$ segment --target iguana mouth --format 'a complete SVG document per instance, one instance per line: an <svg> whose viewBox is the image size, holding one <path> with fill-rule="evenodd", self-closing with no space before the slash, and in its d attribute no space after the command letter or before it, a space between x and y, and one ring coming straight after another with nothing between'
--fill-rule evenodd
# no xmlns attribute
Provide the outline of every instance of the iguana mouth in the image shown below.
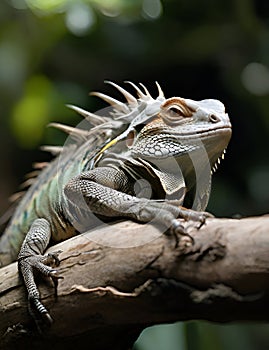
<svg viewBox="0 0 269 350"><path fill-rule="evenodd" d="M195 130L195 132L191 131L183 131L173 130L173 132L165 131L166 132L162 132L169 135L177 136L175 137L179 136L183 138L188 138L191 136L193 136L195 138L203 138L209 135L213 134L218 135L216 134L222 133L231 132L231 126L229 125L224 125L220 126L215 126L210 129L211 128L204 129L198 130L200 129Z"/></svg>
<svg viewBox="0 0 269 350"><path fill-rule="evenodd" d="M152 138L153 138L158 141L158 142L167 140L169 143L169 141L173 141L177 143L181 143L183 140L187 143L192 141L193 140L202 140L216 136L216 137L220 135L221 134L226 135L227 133L227 136L231 135L231 127L228 125L226 125L224 126L215 127L210 130L196 130L195 132L191 131L187 132L182 132L175 130L174 129L171 133L171 130L164 130L160 131L160 129L158 129L158 133L153 131L155 130L150 130L150 132L143 134L143 138L150 140ZM136 140L139 141L139 138Z"/></svg>
<svg viewBox="0 0 269 350"><path fill-rule="evenodd" d="M202 132L197 131L196 135L200 135L198 136L203 139L204 138L216 135L216 136L220 134L231 134L231 127L227 126L220 126L222 127L218 127L211 130L206 130L200 131Z"/></svg>

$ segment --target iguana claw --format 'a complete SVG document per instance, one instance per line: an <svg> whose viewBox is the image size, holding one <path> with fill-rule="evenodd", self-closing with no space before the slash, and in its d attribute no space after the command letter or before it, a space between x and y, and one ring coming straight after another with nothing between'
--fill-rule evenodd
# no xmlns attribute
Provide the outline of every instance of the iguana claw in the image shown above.
<svg viewBox="0 0 269 350"><path fill-rule="evenodd" d="M189 245L193 245L194 243L194 238L187 232L185 227L184 226L179 220L175 219L172 222L172 227L171 225L170 231L175 237L176 243L176 247L178 246L179 242L180 241L179 236L185 237L185 240L188 240L188 242L184 242Z"/></svg>
<svg viewBox="0 0 269 350"><path fill-rule="evenodd" d="M191 221L198 222L198 225L195 227L199 230L205 223L207 218L212 217L213 217L213 215L207 212L200 212L189 209L188 209L181 207L180 210L180 217L186 221ZM187 239L192 246L194 243L194 239L187 231L186 227L183 222L178 219L174 219L170 228L170 232L175 235L179 236L177 235L185 237L185 241ZM179 239L178 237L176 239L178 246Z"/></svg>
<svg viewBox="0 0 269 350"><path fill-rule="evenodd" d="M41 302L39 292L36 285L34 278L34 273L38 271L41 275L46 276L51 278L53 282L55 290L55 297L57 294L58 280L64 278L61 276L59 276L58 271L47 264L52 264L55 260L55 256L51 254L43 255L37 255L23 258L18 261L19 269L24 279L27 288L28 294L28 308L30 313L34 319L36 323L38 330L41 331L41 325L44 321L46 325L50 325L53 321L48 311L45 307ZM58 256L56 260L58 264Z"/></svg>

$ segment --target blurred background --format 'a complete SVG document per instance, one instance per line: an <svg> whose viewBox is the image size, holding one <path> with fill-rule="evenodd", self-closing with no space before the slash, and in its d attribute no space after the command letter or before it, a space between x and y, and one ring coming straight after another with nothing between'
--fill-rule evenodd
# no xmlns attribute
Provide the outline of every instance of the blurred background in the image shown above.
<svg viewBox="0 0 269 350"><path fill-rule="evenodd" d="M162 0L1 0L0 5L0 168L0 214L9 208L9 196L17 190L26 172L30 172L33 161L48 160L49 156L37 149L42 144L61 144L66 137L58 131L45 127L49 122L54 121L75 125L80 121L79 117L66 108L65 104L74 104L91 111L104 107L103 103L87 94L94 89L119 97L110 86L102 84L106 78L120 84L127 80L144 83L153 95L157 95L155 80L160 83L167 97L178 96L194 99L216 98L224 103L233 125L233 136L226 155L213 179L213 188L208 210L218 216L234 217L264 214L268 212L269 196L269 6L268 0ZM268 326L264 325L232 325L220 326L202 322L190 322L152 328L145 331L135 346L135 350L175 350L214 349L261 350L269 348Z"/></svg>

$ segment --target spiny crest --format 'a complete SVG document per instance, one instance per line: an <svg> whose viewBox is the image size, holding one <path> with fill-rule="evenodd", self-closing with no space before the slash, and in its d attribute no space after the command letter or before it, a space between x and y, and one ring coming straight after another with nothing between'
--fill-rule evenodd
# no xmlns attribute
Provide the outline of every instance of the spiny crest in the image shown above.
<svg viewBox="0 0 269 350"><path fill-rule="evenodd" d="M221 155L217 160L213 166L212 166L211 170L211 174L215 173L217 171L218 167L218 166L225 157L226 151L226 149L224 149Z"/></svg>
<svg viewBox="0 0 269 350"><path fill-rule="evenodd" d="M40 147L41 150L47 152L51 153L53 156L57 156L58 155L63 151L63 147L61 146L56 146L44 145Z"/></svg>
<svg viewBox="0 0 269 350"><path fill-rule="evenodd" d="M109 84L115 87L125 98L129 106L124 105L125 107L122 106L122 102L119 101L114 99L107 95L96 92L91 93L91 95L94 95L99 97L103 99L107 102L111 104L114 108L119 110L120 112L123 108L126 112L130 111L128 107L136 107L139 105L139 101L132 95L126 90L117 84L113 82L109 81L105 81L105 83ZM144 92L136 85L133 82L129 81L124 82L127 83L131 85L136 91L139 99L144 102L153 101L155 100L150 94L146 87L141 83L138 84L143 88ZM157 100L160 99L164 99L164 94L158 82L156 82L156 85L158 90L159 96L158 94ZM126 108L127 106L128 110Z"/></svg>
<svg viewBox="0 0 269 350"><path fill-rule="evenodd" d="M24 191L36 182L38 176L44 168L48 166L49 164L49 162L41 162L39 163L34 163L33 166L34 170L28 173L24 176L25 181L24 182L20 184L19 189L24 190L16 193L10 197L10 201L12 202L16 201L22 197L24 193Z"/></svg>
<svg viewBox="0 0 269 350"><path fill-rule="evenodd" d="M148 119L150 115L154 114L165 100L164 93L157 81L156 84L158 91L158 96L155 100L150 94L146 87L141 83L139 83L140 87L129 81L125 82L130 84L136 91L138 99L122 87L115 83L110 81L104 81L114 87L123 95L127 102L122 102L108 95L98 92L92 92L90 95L99 97L112 106L113 110L110 117L101 116L87 111L79 107L72 105L68 105L66 106L84 117L93 127L89 130L84 130L77 128L70 127L70 126L58 123L50 123L49 125L67 133L76 141L82 142L88 139L88 137L98 130L106 130L117 129L124 122L131 125L132 127ZM54 147L54 146L50 148L47 146L42 149L51 152L54 156L61 152L61 150ZM145 115L141 116L141 110L145 110ZM142 109L138 109L143 105Z"/></svg>
<svg viewBox="0 0 269 350"><path fill-rule="evenodd" d="M24 176L25 180L19 187L22 191L17 192L13 194L9 197L9 202L13 203L17 203L24 195L29 187L34 183L36 182L38 176L41 172L49 163L47 162L43 162L41 163L34 163L33 166L34 170L28 173Z"/></svg>
<svg viewBox="0 0 269 350"><path fill-rule="evenodd" d="M47 125L58 129L68 134L73 138L76 140L80 141L84 139L87 140L87 139L89 132L78 128L76 128L66 125L59 123L49 123L51 124Z"/></svg>
<svg viewBox="0 0 269 350"><path fill-rule="evenodd" d="M95 114L85 110L79 107L73 105L67 104L66 106L81 115L94 126L99 126L97 125L103 124L108 121L109 118L101 116Z"/></svg>
<svg viewBox="0 0 269 350"><path fill-rule="evenodd" d="M9 198L9 202L11 203L11 207L0 217L0 226L5 225L7 224L9 220L12 216L18 203L23 197L26 193L28 188L34 183L36 182L37 178L43 168L44 169L49 163L47 162L41 162L39 163L34 163L33 165L34 171L32 171L25 175L25 181L18 187L22 190L12 194Z"/></svg>
<svg viewBox="0 0 269 350"><path fill-rule="evenodd" d="M13 194L9 197L9 201L10 203L14 203L18 201L24 196L25 192L26 191L20 191L18 192L17 192Z"/></svg>

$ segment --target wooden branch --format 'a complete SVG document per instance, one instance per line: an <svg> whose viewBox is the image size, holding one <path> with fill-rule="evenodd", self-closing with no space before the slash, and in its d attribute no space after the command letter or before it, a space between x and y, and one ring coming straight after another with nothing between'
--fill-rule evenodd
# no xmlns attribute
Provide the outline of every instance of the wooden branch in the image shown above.
<svg viewBox="0 0 269 350"><path fill-rule="evenodd" d="M194 245L184 238L177 244L176 236L164 234L156 227L127 221L101 227L89 233L77 236L52 247L50 251L62 249L60 272L64 279L59 281L58 296L55 300L53 287L47 283L38 284L42 301L49 310L55 322L42 336L38 335L27 311L26 294L18 275L16 263L0 269L0 349L11 349L17 347L19 338L20 349L32 348L46 349L53 344L53 348L66 350L87 343L91 349L128 349L144 327L155 324L194 319L201 319L222 322L241 320L269 321L268 307L269 301L269 216L237 220L233 219L209 219L204 227L199 230L192 228L191 233L194 239Z"/></svg>

